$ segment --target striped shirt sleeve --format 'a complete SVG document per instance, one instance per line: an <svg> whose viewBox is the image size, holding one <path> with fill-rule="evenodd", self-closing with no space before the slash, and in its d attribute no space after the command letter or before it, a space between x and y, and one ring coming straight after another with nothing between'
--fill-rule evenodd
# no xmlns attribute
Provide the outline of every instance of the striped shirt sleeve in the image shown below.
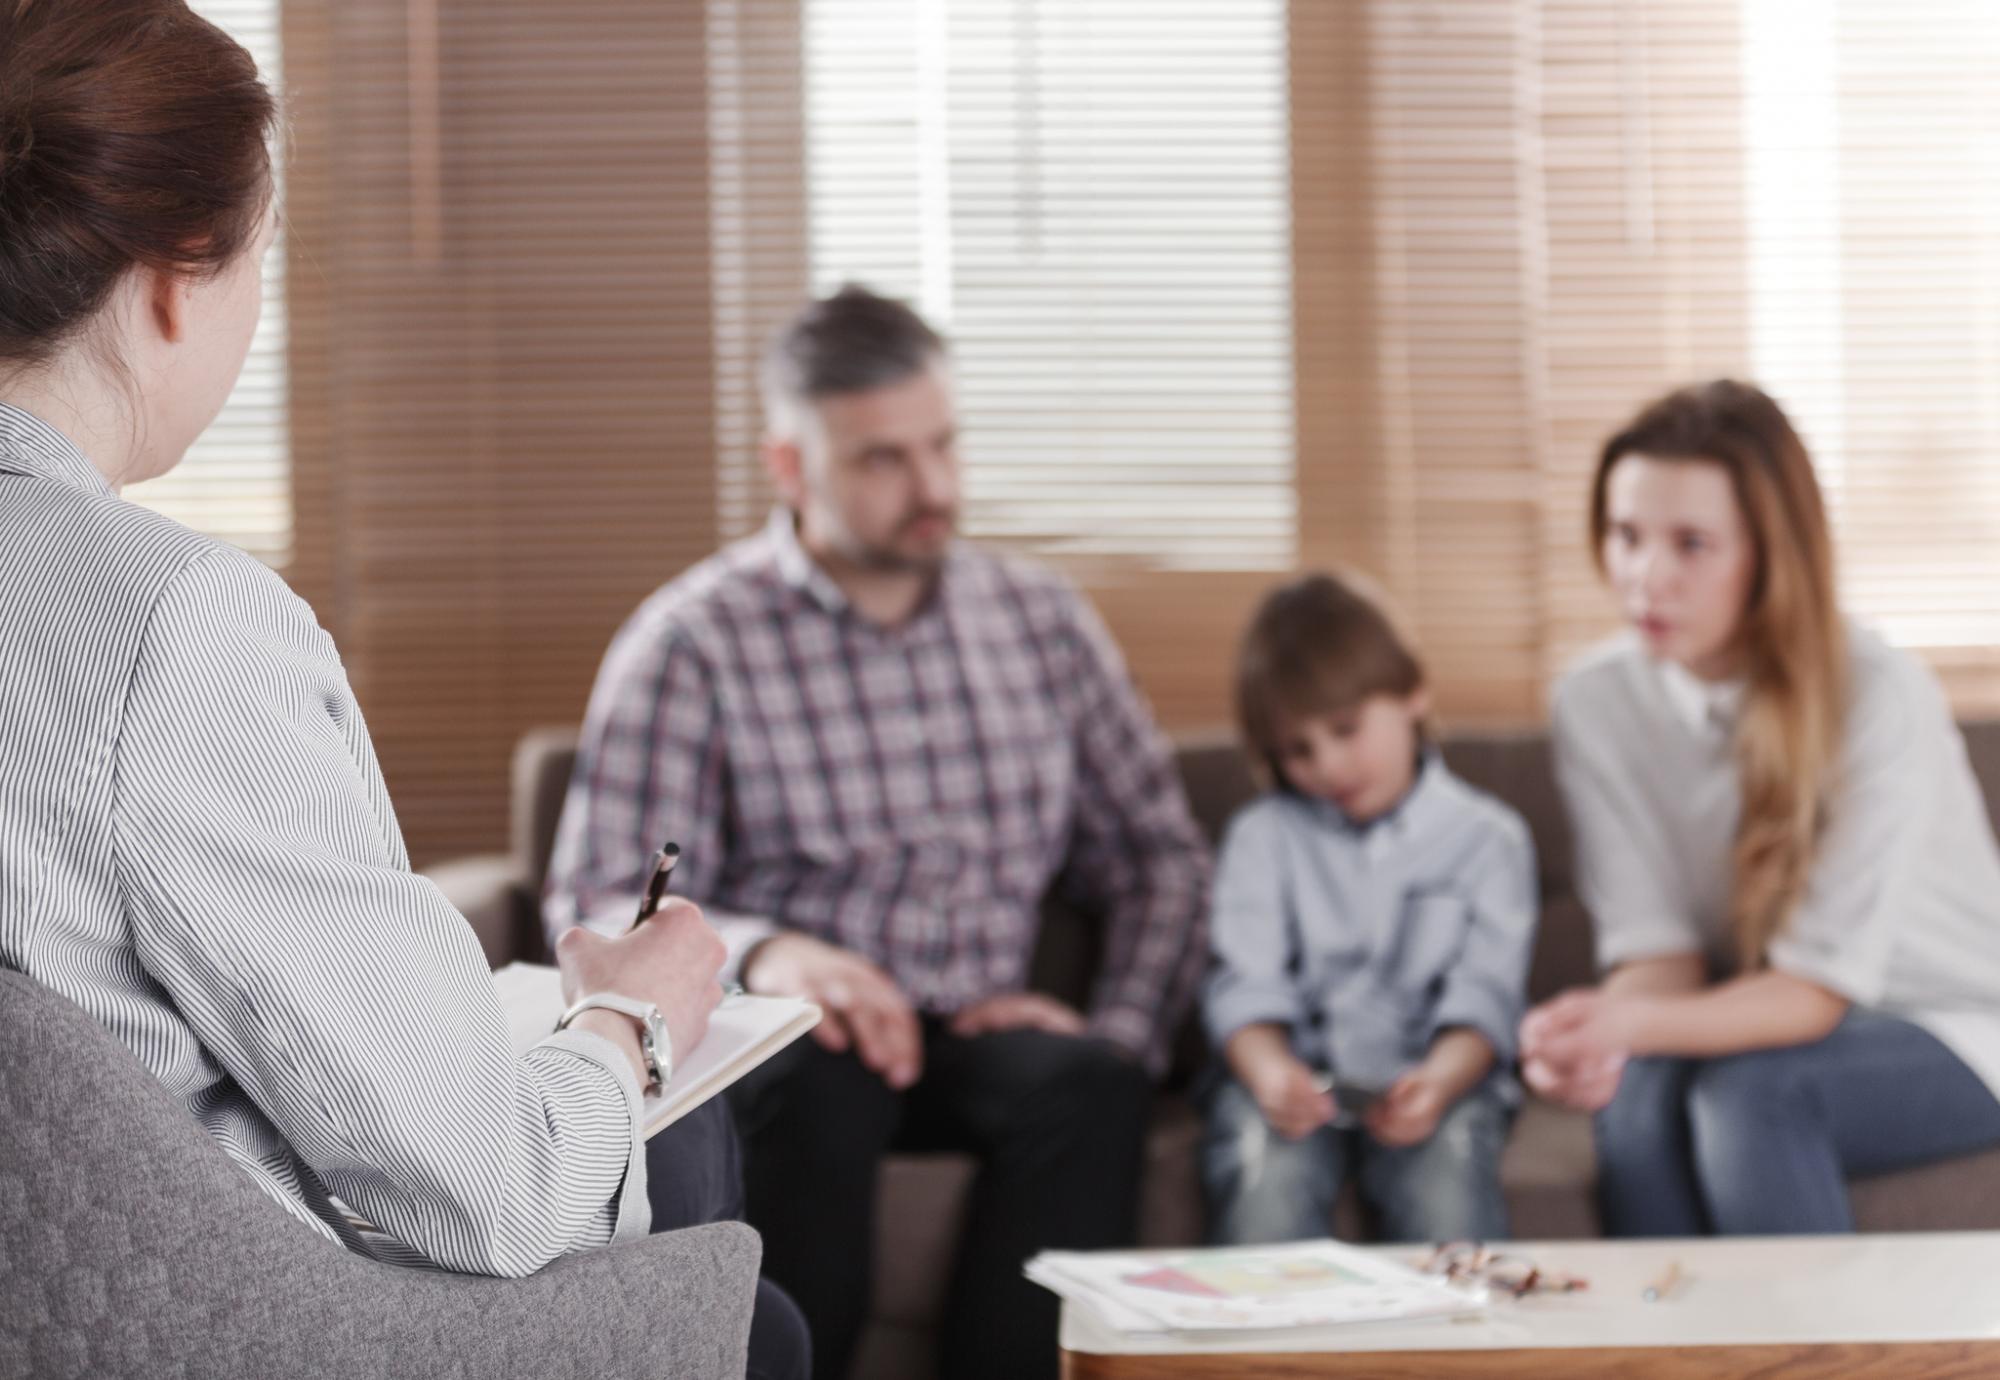
<svg viewBox="0 0 2000 1380"><path fill-rule="evenodd" d="M488 973L469 929L430 883L412 874L366 731L329 638L276 577L240 553L218 549L198 559L165 590L138 651L117 748L114 847L139 961L222 1066L331 1193L426 1260L454 1271L519 1277L565 1252L644 1232L649 1225L635 1076L609 1043L571 1032L514 1056Z"/></svg>

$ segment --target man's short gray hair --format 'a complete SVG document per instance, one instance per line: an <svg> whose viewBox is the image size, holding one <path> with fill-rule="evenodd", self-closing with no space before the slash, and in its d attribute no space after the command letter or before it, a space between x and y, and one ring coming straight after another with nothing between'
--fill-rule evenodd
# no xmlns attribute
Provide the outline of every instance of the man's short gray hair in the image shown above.
<svg viewBox="0 0 2000 1380"><path fill-rule="evenodd" d="M923 371L947 351L946 341L907 305L850 282L825 299L811 302L776 335L766 352L760 377L767 427L780 434L793 431L808 404L830 395L863 392L895 384Z"/></svg>

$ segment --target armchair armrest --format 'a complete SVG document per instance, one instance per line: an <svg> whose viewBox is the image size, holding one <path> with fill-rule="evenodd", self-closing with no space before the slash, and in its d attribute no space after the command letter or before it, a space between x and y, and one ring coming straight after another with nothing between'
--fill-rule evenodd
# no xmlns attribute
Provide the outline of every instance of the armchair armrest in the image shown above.
<svg viewBox="0 0 2000 1380"><path fill-rule="evenodd" d="M491 967L498 968L513 960L539 961L543 955L538 897L532 894L523 867L510 855L492 854L451 859L424 869L422 874L436 884L449 902L470 922Z"/></svg>
<svg viewBox="0 0 2000 1380"><path fill-rule="evenodd" d="M385 1348L409 1365L401 1373L444 1375L734 1377L743 1375L762 1244L754 1231L740 1222L723 1222L655 1235L616 1246L565 1256L529 1278L505 1281L432 1274L423 1281L449 1296L427 1320L421 1300L409 1299L401 1316L410 1324L400 1344Z"/></svg>

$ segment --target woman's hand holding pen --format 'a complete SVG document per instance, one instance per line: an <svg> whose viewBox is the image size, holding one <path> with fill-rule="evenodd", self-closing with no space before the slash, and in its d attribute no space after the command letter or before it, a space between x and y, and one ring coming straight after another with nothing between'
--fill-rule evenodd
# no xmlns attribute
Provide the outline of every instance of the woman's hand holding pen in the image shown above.
<svg viewBox="0 0 2000 1380"><path fill-rule="evenodd" d="M566 1003L590 993L616 993L656 1004L666 1024L676 1060L686 1057L705 1037L711 1015L723 996L717 978L726 956L725 945L692 902L670 897L650 916L614 938L577 926L563 933L556 944L556 959L562 975ZM636 1062L637 1039L630 1021L616 1014L587 1012L584 1019L603 1014L610 1029L621 1031L621 1046L629 1041Z"/></svg>
<svg viewBox="0 0 2000 1380"><path fill-rule="evenodd" d="M754 993L803 997L821 1006L825 1016L811 1033L822 1046L838 1054L852 1048L864 1064L897 1090L911 1086L922 1073L923 1051L921 1027L911 1003L883 970L856 954L797 932L784 932L762 942L749 954L743 974L745 987Z"/></svg>

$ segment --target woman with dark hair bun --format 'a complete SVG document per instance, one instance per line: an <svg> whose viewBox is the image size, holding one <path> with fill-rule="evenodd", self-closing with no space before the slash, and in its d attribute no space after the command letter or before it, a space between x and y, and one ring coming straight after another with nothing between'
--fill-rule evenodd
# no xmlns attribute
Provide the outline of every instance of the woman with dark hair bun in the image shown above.
<svg viewBox="0 0 2000 1380"><path fill-rule="evenodd" d="M261 266L275 227L268 151L276 110L247 53L178 0L0 0L0 552L0 960L90 1011L162 1080L241 1168L306 1228L356 1251L465 1272L518 1277L563 1254L648 1230L647 1148L637 1128L641 1090L705 1034L724 947L693 905L677 901L617 939L575 930L557 954L572 1007L563 1029L516 1058L473 932L430 883L412 873L362 719L330 640L279 578L243 554L120 499L120 488L173 469L231 392L260 313ZM379 1229L364 1240L342 1205Z"/></svg>

